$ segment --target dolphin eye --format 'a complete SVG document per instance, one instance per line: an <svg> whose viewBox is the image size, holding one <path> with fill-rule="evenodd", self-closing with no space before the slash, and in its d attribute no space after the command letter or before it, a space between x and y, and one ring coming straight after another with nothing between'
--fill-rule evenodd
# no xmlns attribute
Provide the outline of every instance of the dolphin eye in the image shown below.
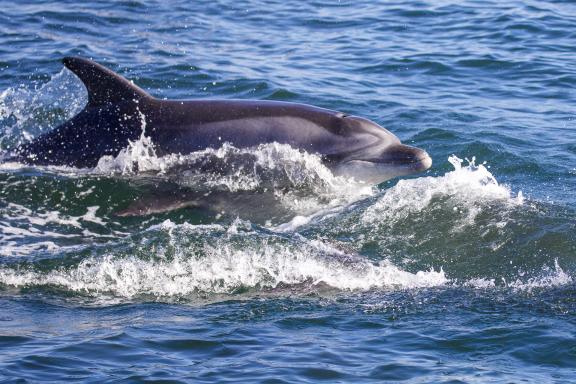
<svg viewBox="0 0 576 384"><path fill-rule="evenodd" d="M337 114L336 112L336 116L339 118L345 118L349 116L348 114L342 112L338 112Z"/></svg>

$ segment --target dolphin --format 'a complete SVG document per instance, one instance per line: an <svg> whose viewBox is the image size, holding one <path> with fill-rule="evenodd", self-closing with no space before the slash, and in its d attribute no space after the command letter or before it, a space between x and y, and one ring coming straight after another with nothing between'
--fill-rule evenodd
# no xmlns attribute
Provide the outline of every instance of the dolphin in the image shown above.
<svg viewBox="0 0 576 384"><path fill-rule="evenodd" d="M266 143L278 142L320 156L324 164L336 174L351 177L370 184L377 184L392 178L422 172L431 166L432 160L424 150L402 144L394 134L368 119L318 107L290 102L251 100L214 100L208 99L186 100L164 100L153 97L130 81L94 61L77 57L65 57L62 64L79 78L87 89L88 101L84 109L71 119L52 130L16 148L11 159L31 165L64 165L76 167L94 167L103 156L115 156L131 142L139 139L145 123L146 133L155 145L157 155L179 154L183 155L208 148L217 148L228 142L239 149Z"/></svg>

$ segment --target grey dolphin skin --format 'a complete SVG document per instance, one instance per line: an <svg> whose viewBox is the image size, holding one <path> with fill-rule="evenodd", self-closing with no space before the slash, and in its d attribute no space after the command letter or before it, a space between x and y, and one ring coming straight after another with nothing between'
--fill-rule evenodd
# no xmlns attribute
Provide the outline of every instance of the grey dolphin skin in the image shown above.
<svg viewBox="0 0 576 384"><path fill-rule="evenodd" d="M278 142L321 156L322 160L335 174L354 177L358 180L374 184L396 177L424 171L431 166L432 160L424 150L401 144L397 137L377 124L366 119L331 110L295 103L272 101L245 100L161 100L153 97L120 75L88 59L67 56L63 61L64 65L82 81L88 91L88 104L78 115L49 132L17 148L13 160L40 165L65 165L77 167L94 167L103 155L117 155L129 142L140 138L144 120L147 134L154 143L159 156L169 154L185 154L208 148L216 148L227 142L239 148L251 147L264 143Z"/></svg>

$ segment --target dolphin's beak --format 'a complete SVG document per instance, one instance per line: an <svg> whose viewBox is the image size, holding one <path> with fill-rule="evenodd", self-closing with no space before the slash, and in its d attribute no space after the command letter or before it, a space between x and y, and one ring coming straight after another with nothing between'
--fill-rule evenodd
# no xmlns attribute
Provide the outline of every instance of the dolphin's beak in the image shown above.
<svg viewBox="0 0 576 384"><path fill-rule="evenodd" d="M377 162L390 165L406 167L416 172L421 172L430 168L432 164L432 160L426 151L421 149L402 144L396 144L396 145L386 148Z"/></svg>
<svg viewBox="0 0 576 384"><path fill-rule="evenodd" d="M411 175L422 172L430 168L432 164L432 160L428 154L423 150L398 143L390 145L378 150L370 156L362 158L355 158L336 165L333 169L335 175L355 178L357 180L373 184L378 184L395 177Z"/></svg>

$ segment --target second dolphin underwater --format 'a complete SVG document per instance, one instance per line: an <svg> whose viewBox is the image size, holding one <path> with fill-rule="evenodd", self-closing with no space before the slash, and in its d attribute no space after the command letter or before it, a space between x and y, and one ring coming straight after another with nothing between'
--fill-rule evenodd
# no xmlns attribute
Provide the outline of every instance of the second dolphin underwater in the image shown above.
<svg viewBox="0 0 576 384"><path fill-rule="evenodd" d="M427 170L433 162L424 150L402 144L395 135L372 121L340 112L307 105L288 102L251 100L161 100L153 97L126 79L94 61L76 57L65 57L63 64L82 81L88 91L88 102L84 109L73 118L30 142L19 146L11 159L29 164L44 165L64 165L76 167L94 167L104 155L115 156L131 142L137 140L142 132L142 121L146 122L146 133L155 145L157 155L179 154L183 155L208 148L219 148L226 142L238 148L249 148L261 144L277 142L320 156L323 162L333 173L371 184L377 184L398 176L409 175Z"/></svg>

